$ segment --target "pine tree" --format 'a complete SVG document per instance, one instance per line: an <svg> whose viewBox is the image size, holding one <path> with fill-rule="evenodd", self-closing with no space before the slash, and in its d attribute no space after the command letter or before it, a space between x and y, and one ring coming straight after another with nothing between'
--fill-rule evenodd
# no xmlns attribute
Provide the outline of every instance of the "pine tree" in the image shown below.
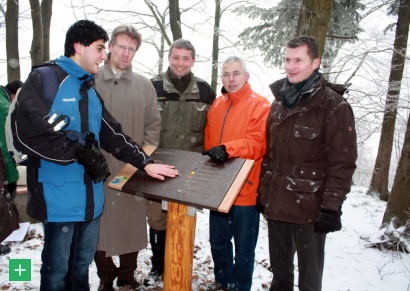
<svg viewBox="0 0 410 291"><path fill-rule="evenodd" d="M286 42L299 33L296 30L301 8L302 1L298 0L281 0L277 6L268 8L262 8L257 5L246 5L238 7L235 11L238 15L247 15L249 18L258 22L258 24L247 28L242 31L239 36L240 40L239 43L249 50L253 50L257 48L261 51L264 57L264 62L271 65L282 66ZM357 39L357 35L363 30L358 26L361 18L359 12L367 8L357 0L333 0L331 14L327 31L326 43L322 59L322 64L328 67L337 54L339 48L346 42L353 42Z"/></svg>

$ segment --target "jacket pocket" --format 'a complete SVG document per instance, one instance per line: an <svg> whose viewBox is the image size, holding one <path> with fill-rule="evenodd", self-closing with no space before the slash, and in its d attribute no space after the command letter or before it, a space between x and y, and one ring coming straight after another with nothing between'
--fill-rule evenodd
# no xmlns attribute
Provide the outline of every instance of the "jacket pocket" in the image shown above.
<svg viewBox="0 0 410 291"><path fill-rule="evenodd" d="M321 205L322 181L320 180L305 179L292 177L287 177L285 180L285 186L288 192L288 205L293 205L297 206L295 210L290 210L290 212L296 211L296 216L305 220L310 223L311 223L316 219L318 211Z"/></svg>
<svg viewBox="0 0 410 291"><path fill-rule="evenodd" d="M298 125L294 125L292 133L293 133L293 145L291 145L291 149L302 149L298 151L294 151L296 155L300 156L304 156L309 155L316 156L317 152L321 150L318 144L319 138L320 130L316 128L302 126Z"/></svg>
<svg viewBox="0 0 410 291"><path fill-rule="evenodd" d="M53 163L45 161L42 161L42 164L38 171L39 176L38 181L42 183L51 183L60 186L66 183L79 182L83 177L84 173L83 166L77 163L73 163L68 165L63 166Z"/></svg>
<svg viewBox="0 0 410 291"><path fill-rule="evenodd" d="M156 103L161 116L161 132L165 132L168 128L167 125L169 113L169 102L167 101L160 101Z"/></svg>
<svg viewBox="0 0 410 291"><path fill-rule="evenodd" d="M272 176L272 172L267 170L261 179L258 187L258 191L256 192L260 193L258 194L265 193L267 189L269 186Z"/></svg>
<svg viewBox="0 0 410 291"><path fill-rule="evenodd" d="M206 124L208 110L209 112L210 105L205 103L191 101L193 102L187 102L186 107L190 112L187 116L191 116L191 120L189 121L188 126L191 126L191 131L194 132L201 132L201 135L202 134Z"/></svg>
<svg viewBox="0 0 410 291"><path fill-rule="evenodd" d="M269 171L266 171L259 183L257 191L259 198L258 197L259 201L260 202L264 205L266 205L268 202L269 190L271 188L272 172L268 170Z"/></svg>
<svg viewBox="0 0 410 291"><path fill-rule="evenodd" d="M302 192L312 193L317 192L320 187L322 183L321 181L317 181L308 179L303 179L291 177L287 177L286 180L286 186L287 190L291 191Z"/></svg>

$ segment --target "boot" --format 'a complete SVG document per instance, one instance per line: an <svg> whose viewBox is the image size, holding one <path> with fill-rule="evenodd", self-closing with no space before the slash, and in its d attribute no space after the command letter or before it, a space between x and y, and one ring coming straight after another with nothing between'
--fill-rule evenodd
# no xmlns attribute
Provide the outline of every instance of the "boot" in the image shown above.
<svg viewBox="0 0 410 291"><path fill-rule="evenodd" d="M0 245L0 256L5 255L11 252L11 248L7 245Z"/></svg>
<svg viewBox="0 0 410 291"><path fill-rule="evenodd" d="M162 279L164 271L165 249L166 230L155 230L150 227L149 232L150 241L152 252L153 254L151 258L152 266L151 270L149 273L147 278L145 278L143 282L145 286L154 285L158 283L158 281Z"/></svg>
<svg viewBox="0 0 410 291"><path fill-rule="evenodd" d="M105 251L96 251L96 253L94 259L97 269L97 274L100 278L100 282L98 290L114 290L113 287L113 282L116 278L118 274L118 269L114 263L112 259L112 257L106 257L106 255Z"/></svg>
<svg viewBox="0 0 410 291"><path fill-rule="evenodd" d="M134 278L134 273L137 268L137 262L138 252L129 253L125 254L119 256L119 265L118 269L117 286L121 288L118 290L136 290L142 285Z"/></svg>

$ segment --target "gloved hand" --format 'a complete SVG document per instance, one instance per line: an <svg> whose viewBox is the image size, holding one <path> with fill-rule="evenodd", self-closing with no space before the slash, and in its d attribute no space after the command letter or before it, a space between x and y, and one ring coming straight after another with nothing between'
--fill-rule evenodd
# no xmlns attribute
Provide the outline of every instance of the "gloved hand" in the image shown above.
<svg viewBox="0 0 410 291"><path fill-rule="evenodd" d="M338 231L342 228L341 219L342 211L336 211L328 209L322 207L319 214L318 218L316 220L314 232L322 234L326 234L326 233Z"/></svg>
<svg viewBox="0 0 410 291"><path fill-rule="evenodd" d="M77 131L71 130L64 130L62 131L68 139L74 142L78 142L81 146L91 146L91 144L95 142L95 138L93 133L91 132L83 132L81 133ZM86 145L86 142L88 142L88 145Z"/></svg>
<svg viewBox="0 0 410 291"><path fill-rule="evenodd" d="M107 179L107 177L111 174L109 169L108 164L105 158L101 153L98 147L98 144L94 137L93 133L88 133L86 137L84 146L76 142L77 161L84 166L86 172L94 182L94 183L98 183Z"/></svg>
<svg viewBox="0 0 410 291"><path fill-rule="evenodd" d="M219 145L221 146L215 146L213 147L207 151L203 151L202 154L203 155L207 155L212 158L212 159L222 163L226 161L229 156L227 152L226 151L226 147L223 145Z"/></svg>
<svg viewBox="0 0 410 291"><path fill-rule="evenodd" d="M259 213L264 214L264 209L265 207L261 200L260 194L257 195L256 204L256 209Z"/></svg>

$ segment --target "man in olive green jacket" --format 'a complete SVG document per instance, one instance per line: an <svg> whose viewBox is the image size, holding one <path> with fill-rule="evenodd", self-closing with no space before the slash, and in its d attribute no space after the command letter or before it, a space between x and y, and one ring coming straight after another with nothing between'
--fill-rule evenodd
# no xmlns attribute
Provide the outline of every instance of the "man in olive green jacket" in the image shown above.
<svg viewBox="0 0 410 291"><path fill-rule="evenodd" d="M157 93L158 106L161 116L161 122L160 147L191 151L202 152L204 149L204 133L207 117L207 113L215 98L215 93L208 83L194 75L191 71L196 59L195 49L189 40L179 39L174 42L171 46L168 54L169 66L168 70L159 75L151 79ZM147 210L149 229L150 242L153 255L151 259L152 263L152 268L149 274L148 278L144 279L144 285L153 285L157 283L158 279L162 277L164 270L164 261L166 230L166 212L161 209L161 201L148 200Z"/></svg>

